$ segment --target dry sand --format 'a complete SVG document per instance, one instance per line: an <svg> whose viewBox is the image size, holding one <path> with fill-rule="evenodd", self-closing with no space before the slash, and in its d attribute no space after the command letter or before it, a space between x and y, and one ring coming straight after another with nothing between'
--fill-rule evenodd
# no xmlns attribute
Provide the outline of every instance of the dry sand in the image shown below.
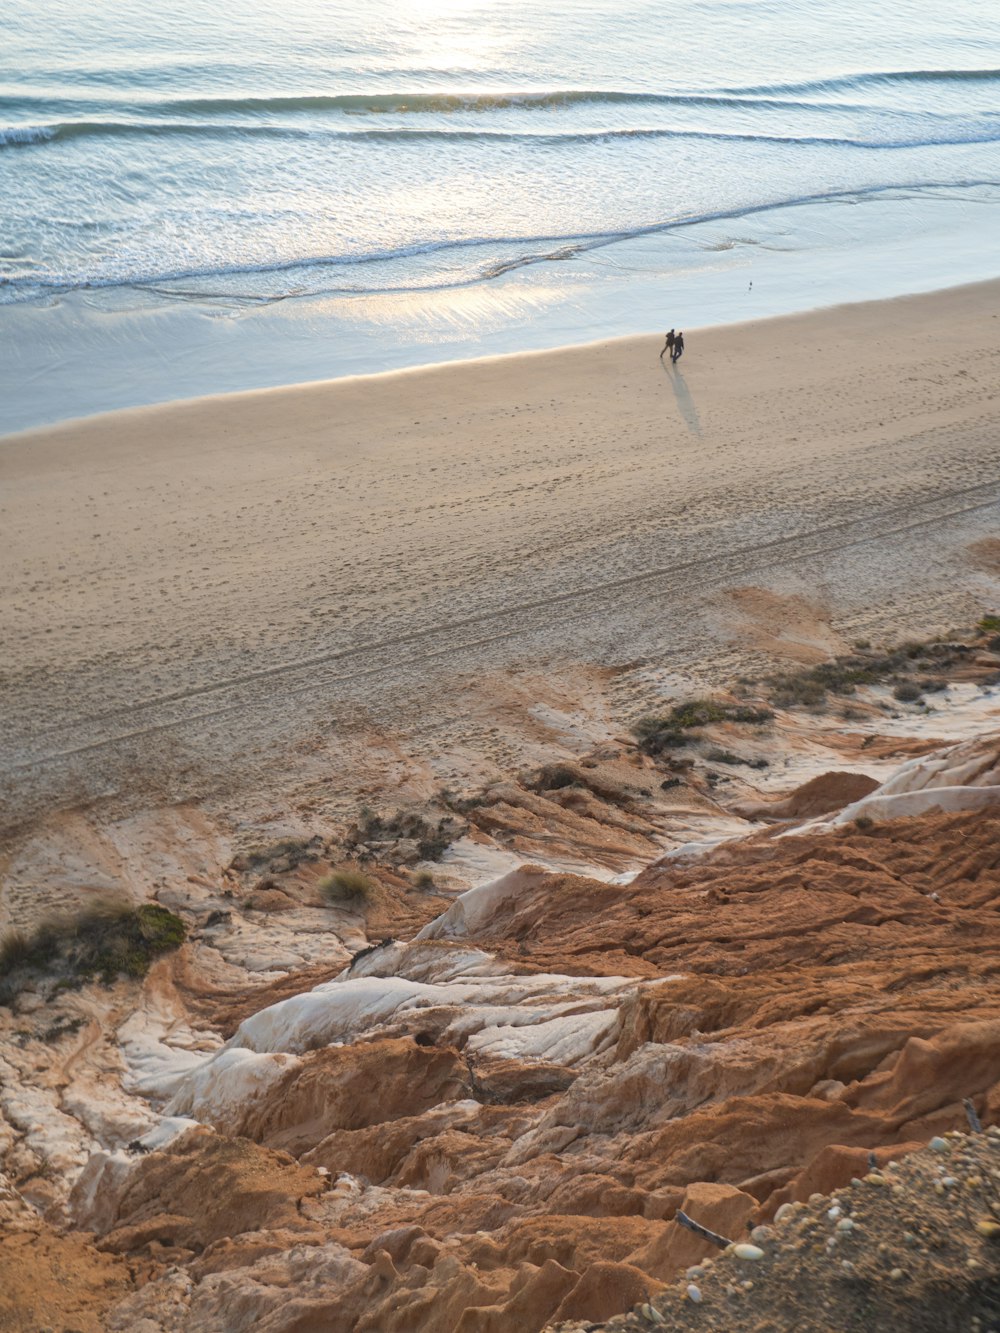
<svg viewBox="0 0 1000 1333"><path fill-rule="evenodd" d="M817 659L853 637L914 637L971 620L1000 590L994 540L1000 536L1000 283L687 334L688 352L675 369L657 360L662 340L648 337L119 412L0 440L4 711L0 787L11 820L60 802L285 789L299 768L313 781L349 782L350 734L374 728L442 757L436 771L445 780L518 761L517 723L567 738L585 712L612 729L658 694L723 677L767 653Z"/></svg>

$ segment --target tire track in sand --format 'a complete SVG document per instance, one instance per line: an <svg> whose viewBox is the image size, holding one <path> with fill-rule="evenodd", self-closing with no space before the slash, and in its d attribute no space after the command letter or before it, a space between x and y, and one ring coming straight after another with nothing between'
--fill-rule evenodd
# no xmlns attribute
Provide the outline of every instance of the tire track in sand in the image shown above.
<svg viewBox="0 0 1000 1333"><path fill-rule="evenodd" d="M539 628L537 613L578 603L580 607L558 621L562 624L608 615L604 600L613 596L620 611L623 591L634 590L633 605L672 591L688 591L692 574L700 571L698 588L723 585L778 565L793 565L946 522L1000 504L1000 478L941 493L926 500L888 507L873 517L840 521L758 544L680 562L427 626L402 635L337 649L95 714L44 732L35 731L23 745L15 743L9 761L0 758L0 771L13 774L207 721L242 710L257 710L278 704L289 697L395 673L442 658L453 658L518 637L528 637ZM379 658L396 649L430 640L435 647L408 657L364 663L365 657ZM188 711L182 706L193 700L236 693L237 697L199 711ZM353 659L362 661L355 670L330 674L321 668ZM456 642L453 637L474 626L493 626L492 632ZM134 723L128 730L102 735L100 727L117 719ZM46 752L44 746L32 747L31 741L62 735L64 745ZM957 507L954 501L986 494L991 497ZM294 683L295 674L316 671L306 682ZM280 699L271 695L275 682L281 682Z"/></svg>

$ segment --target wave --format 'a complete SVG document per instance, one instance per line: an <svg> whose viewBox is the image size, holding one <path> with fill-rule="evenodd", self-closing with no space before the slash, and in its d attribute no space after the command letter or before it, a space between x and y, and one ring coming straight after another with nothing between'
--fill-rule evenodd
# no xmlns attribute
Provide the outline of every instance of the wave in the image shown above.
<svg viewBox="0 0 1000 1333"><path fill-rule="evenodd" d="M887 138L871 138L829 135L787 135L742 131L709 130L684 127L633 127L559 132L430 128L412 128L332 130L320 127L204 123L196 122L74 121L45 125L0 127L0 149L28 147L89 137L147 137L182 136L296 138L316 140L336 139L363 142L462 142L540 144L544 145L579 144L618 140L669 139L856 148L866 150L890 150L996 142L1000 137L1000 116L992 116L988 125L948 134Z"/></svg>
<svg viewBox="0 0 1000 1333"><path fill-rule="evenodd" d="M21 300L34 300L41 294L115 288L141 289L173 297L274 302L298 296L391 294L454 289L487 281L519 267L569 258L581 253L641 237L685 230L705 223L732 220L790 208L843 201L857 202L903 191L928 192L944 189L1000 188L1000 180L979 179L960 182L918 181L795 196L754 206L704 212L626 229L567 234L449 238L354 254L299 257L252 265L219 265L176 271L81 279L53 273L0 278L0 300L5 290ZM170 289L169 284L328 269L336 270L383 264L429 254L515 246L526 247L522 254L493 258L464 277L445 276L428 282L393 285L341 285L326 287L298 287L272 294Z"/></svg>
<svg viewBox="0 0 1000 1333"><path fill-rule="evenodd" d="M1000 68L863 71L801 81L695 90L656 91L564 88L533 90L403 90L394 92L185 98L132 103L57 102L59 108L91 109L96 105L140 115L194 115L341 112L347 114L403 114L473 112L521 109L531 111L586 104L651 106L690 105L732 106L790 106L788 98L904 83L932 84L1000 81ZM0 98L0 111L54 109L51 99L28 97ZM815 109L815 104L807 101L790 104Z"/></svg>
<svg viewBox="0 0 1000 1333"><path fill-rule="evenodd" d="M283 112L327 110L360 113L440 113L518 109L542 109L591 103L619 105L725 104L731 99L758 101L760 97L856 88L898 82L992 81L1000 79L1000 69L930 70L925 69L858 73L798 82L711 90L664 92L598 89L560 89L516 91L426 91L361 94L229 98L181 99L163 103L165 109L209 115L219 111Z"/></svg>
<svg viewBox="0 0 1000 1333"><path fill-rule="evenodd" d="M925 83L931 85L956 82L988 82L1000 80L1000 69L994 68L936 69L868 71L794 82L759 85L748 87L739 86L717 90L720 95L735 95L742 96L831 92L903 83Z"/></svg>
<svg viewBox="0 0 1000 1333"><path fill-rule="evenodd" d="M31 145L50 140L57 137L59 127L47 126L11 126L0 128L0 148Z"/></svg>

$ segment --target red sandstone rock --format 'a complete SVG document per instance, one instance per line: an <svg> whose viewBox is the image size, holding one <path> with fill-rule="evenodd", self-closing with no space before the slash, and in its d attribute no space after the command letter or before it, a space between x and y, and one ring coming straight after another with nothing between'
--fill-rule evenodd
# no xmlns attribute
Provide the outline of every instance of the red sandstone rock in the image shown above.
<svg viewBox="0 0 1000 1333"><path fill-rule="evenodd" d="M103 1247L154 1254L182 1275L152 1282L111 1328L172 1327L155 1312L179 1301L191 1328L211 1311L259 1306L267 1333L327 1329L373 1333L530 1332L555 1319L601 1319L632 1306L711 1249L671 1220L678 1206L709 1227L736 1238L783 1201L834 1188L867 1171L868 1157L900 1157L923 1137L966 1121L961 1099L969 1095L986 1121L1000 1117L1000 865L1000 817L981 811L724 846L699 863L662 862L625 887L564 875L525 876L525 890L487 914L475 940L421 944L421 976L458 966L471 945L497 953L496 971L646 979L622 1000L601 1055L567 1070L553 1060L498 1056L391 1034L305 1054L242 1113L240 1128L263 1144L288 1146L301 1157L201 1130L137 1162L115 1207ZM268 1304L281 1281L294 1297Z"/></svg>
<svg viewBox="0 0 1000 1333"><path fill-rule="evenodd" d="M301 1200L321 1193L324 1180L313 1171L298 1165L292 1158L241 1139L226 1139L206 1129L189 1131L167 1149L144 1157L136 1166L115 1206L115 1222L100 1247L113 1252L127 1252L148 1246L153 1240L196 1253L220 1238L298 1222Z"/></svg>
<svg viewBox="0 0 1000 1333"><path fill-rule="evenodd" d="M662 1285L633 1264L598 1262L590 1266L554 1312L551 1322L581 1318L590 1320L610 1317L650 1298Z"/></svg>
<svg viewBox="0 0 1000 1333"><path fill-rule="evenodd" d="M470 1093L467 1069L455 1050L421 1047L407 1037L328 1048L308 1054L303 1067L291 1071L265 1101L248 1106L243 1117L231 1128L237 1133L298 1154L313 1147L334 1131L359 1129L415 1114L442 1103L466 1097Z"/></svg>
<svg viewBox="0 0 1000 1333"><path fill-rule="evenodd" d="M786 795L774 800L742 801L735 804L734 811L750 819L764 818L802 820L838 811L876 790L880 783L866 775L846 772L831 772L819 775L798 787Z"/></svg>
<svg viewBox="0 0 1000 1333"><path fill-rule="evenodd" d="M738 1241L745 1239L748 1223L756 1208L756 1199L731 1186L698 1181L688 1186L680 1207L688 1217L729 1240ZM669 1281L680 1271L717 1252L716 1246L674 1221L665 1224L661 1233L630 1257L631 1265L656 1278Z"/></svg>

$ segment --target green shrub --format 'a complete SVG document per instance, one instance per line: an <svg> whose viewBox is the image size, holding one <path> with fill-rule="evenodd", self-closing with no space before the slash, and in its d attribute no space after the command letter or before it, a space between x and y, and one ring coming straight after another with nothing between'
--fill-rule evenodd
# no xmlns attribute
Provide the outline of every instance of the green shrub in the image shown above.
<svg viewBox="0 0 1000 1333"><path fill-rule="evenodd" d="M738 765L746 763L743 759L731 752L720 748L711 748L705 756L709 762L726 764L727 765Z"/></svg>
<svg viewBox="0 0 1000 1333"><path fill-rule="evenodd" d="M922 692L918 685L912 682L904 681L895 686L893 693L893 697L900 702L911 703L919 701L922 697Z"/></svg>
<svg viewBox="0 0 1000 1333"><path fill-rule="evenodd" d="M983 634L995 634L1000 632L1000 614L990 613L983 616L978 623L977 629Z"/></svg>
<svg viewBox="0 0 1000 1333"><path fill-rule="evenodd" d="M869 830L874 826L874 822L871 817L864 815L859 815L853 821L856 829L863 832Z"/></svg>
<svg viewBox="0 0 1000 1333"><path fill-rule="evenodd" d="M148 903L137 907L123 901L107 900L89 905L74 916L64 916L44 921L30 935L17 931L8 932L0 944L0 1002L6 1002L31 977L54 975L59 986L75 985L96 978L108 985L121 975L137 978L145 976L155 958L182 945L186 932L182 920L158 904Z"/></svg>
<svg viewBox="0 0 1000 1333"><path fill-rule="evenodd" d="M540 792L559 790L569 787L582 785L579 774L569 765L562 763L554 763L543 766L534 779L527 784L531 789Z"/></svg>
<svg viewBox="0 0 1000 1333"><path fill-rule="evenodd" d="M774 718L770 709L739 705L730 705L711 700L695 699L674 706L666 716L648 715L639 719L633 727L633 733L639 741L639 748L654 758L674 748L686 745L694 738L687 734L712 723L731 722L750 724L762 724Z"/></svg>
<svg viewBox="0 0 1000 1333"><path fill-rule="evenodd" d="M436 828L429 826L424 836L418 839L418 852L421 859L433 861L441 861L444 853L459 834L450 820L441 819Z"/></svg>
<svg viewBox="0 0 1000 1333"><path fill-rule="evenodd" d="M270 844L251 847L245 854L245 859L250 867L257 867L284 858L294 865L306 857L312 850L312 840L287 837Z"/></svg>
<svg viewBox="0 0 1000 1333"><path fill-rule="evenodd" d="M376 890L375 882L361 870L341 869L323 878L318 885L319 892L330 905L341 907L363 907L373 902Z"/></svg>
<svg viewBox="0 0 1000 1333"><path fill-rule="evenodd" d="M778 707L788 707L797 705L812 706L823 703L828 693L843 695L853 694L858 685L876 683L881 675L881 663L869 659L850 657L822 664L797 673L783 673L769 678L773 700Z"/></svg>
<svg viewBox="0 0 1000 1333"><path fill-rule="evenodd" d="M447 849L464 831L465 826L450 817L442 818L435 825L416 812L397 811L393 816L383 816L363 807L359 814L357 834L348 842L349 849L364 843L389 843L403 839L416 840L420 859L438 861ZM469 804L482 804L477 801Z"/></svg>
<svg viewBox="0 0 1000 1333"><path fill-rule="evenodd" d="M417 872L414 878L414 884L417 888L425 891L434 889L436 886L434 875L425 869Z"/></svg>
<svg viewBox="0 0 1000 1333"><path fill-rule="evenodd" d="M688 744L690 738L667 718L646 716L639 719L633 727L633 733L637 738L640 750L652 757L657 757L672 749Z"/></svg>
<svg viewBox="0 0 1000 1333"><path fill-rule="evenodd" d="M6 933L0 941L0 977L5 976L16 968L27 965L30 959L32 950L31 939L22 931L13 929Z"/></svg>

